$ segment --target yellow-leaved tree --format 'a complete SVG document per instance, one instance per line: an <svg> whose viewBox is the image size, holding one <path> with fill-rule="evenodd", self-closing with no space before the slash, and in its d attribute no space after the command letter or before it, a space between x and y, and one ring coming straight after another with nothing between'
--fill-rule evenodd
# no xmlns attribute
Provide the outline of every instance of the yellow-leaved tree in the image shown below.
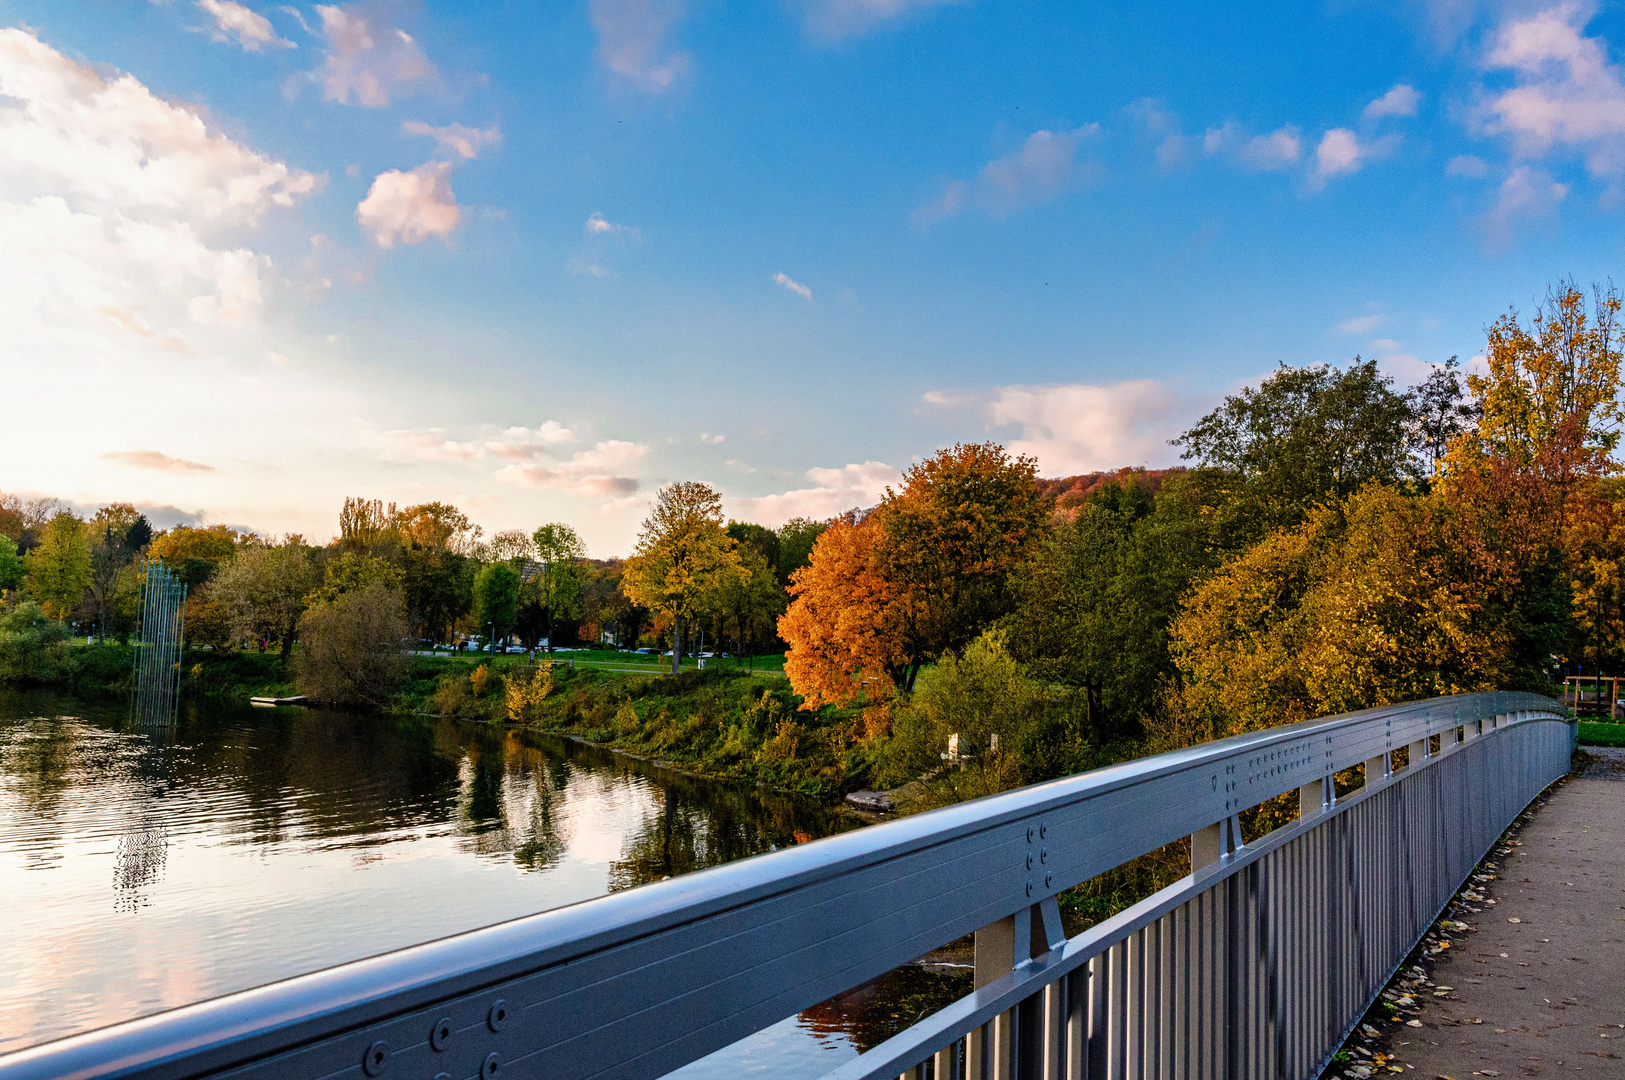
<svg viewBox="0 0 1625 1080"><path fill-rule="evenodd" d="M664 614L673 620L672 673L679 671L684 624L714 608L720 590L746 574L733 539L726 534L720 495L707 485L697 482L677 482L658 491L656 504L643 524L634 554L627 561L621 588L633 602Z"/></svg>
<svg viewBox="0 0 1625 1080"><path fill-rule="evenodd" d="M1317 508L1300 527L1276 532L1222 568L1193 592L1172 625L1172 652L1181 677L1178 714L1191 726L1176 742L1192 742L1383 704L1497 688L1507 646L1496 630L1476 621L1474 600L1461 588L1460 548L1447 505L1436 496L1412 497L1372 483L1341 503Z"/></svg>

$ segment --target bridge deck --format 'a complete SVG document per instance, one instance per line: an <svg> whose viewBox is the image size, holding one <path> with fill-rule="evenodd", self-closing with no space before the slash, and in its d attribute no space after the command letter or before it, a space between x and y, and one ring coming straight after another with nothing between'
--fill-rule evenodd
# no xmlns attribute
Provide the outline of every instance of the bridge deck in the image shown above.
<svg viewBox="0 0 1625 1080"><path fill-rule="evenodd" d="M1456 939L1456 947L1430 962L1432 983L1455 988L1446 999L1422 995L1421 1029L1402 1027L1375 1042L1413 1077L1466 1079L1471 1076L1620 1078L1625 1075L1625 805L1625 750L1590 748L1595 759L1582 775L1559 784L1515 834L1519 842L1508 856L1498 857L1497 878L1485 884L1484 894L1497 902L1465 918L1476 930ZM1345 1070L1332 1068L1326 1076L1339 1077Z"/></svg>

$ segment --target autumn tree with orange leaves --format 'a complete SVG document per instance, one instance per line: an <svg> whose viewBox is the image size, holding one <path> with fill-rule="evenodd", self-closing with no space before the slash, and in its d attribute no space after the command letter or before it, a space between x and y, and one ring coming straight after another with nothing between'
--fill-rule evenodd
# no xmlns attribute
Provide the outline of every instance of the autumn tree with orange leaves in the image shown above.
<svg viewBox="0 0 1625 1080"><path fill-rule="evenodd" d="M780 634L789 645L785 670L808 708L857 700L884 701L900 690L910 691L922 663L964 646L1011 608L1010 576L1048 527L1050 508L1034 481L1036 462L991 443L956 445L909 469L899 490L888 489L880 506L861 522L852 514L817 539L809 566L792 576L792 606L780 622Z"/></svg>

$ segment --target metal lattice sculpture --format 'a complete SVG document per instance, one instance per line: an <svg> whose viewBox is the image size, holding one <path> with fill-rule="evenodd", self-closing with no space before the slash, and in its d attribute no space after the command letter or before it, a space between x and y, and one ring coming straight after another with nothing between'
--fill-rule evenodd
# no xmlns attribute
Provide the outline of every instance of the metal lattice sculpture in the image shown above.
<svg viewBox="0 0 1625 1080"><path fill-rule="evenodd" d="M187 586L157 559L147 559L142 564L142 586L132 686L132 722L141 725L167 724L173 719L177 699Z"/></svg>

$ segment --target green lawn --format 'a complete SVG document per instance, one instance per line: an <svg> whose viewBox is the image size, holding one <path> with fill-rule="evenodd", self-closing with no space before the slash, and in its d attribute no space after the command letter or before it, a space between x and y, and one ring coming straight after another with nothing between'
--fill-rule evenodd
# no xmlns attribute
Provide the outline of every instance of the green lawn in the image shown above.
<svg viewBox="0 0 1625 1080"><path fill-rule="evenodd" d="M1579 726L1580 730L1579 741L1581 745L1617 747L1625 747L1625 722L1598 722L1581 720Z"/></svg>
<svg viewBox="0 0 1625 1080"><path fill-rule="evenodd" d="M589 667L617 671L662 673L670 671L670 657L604 649L555 652L553 659L562 662L572 662L578 667ZM706 670L737 669L772 674L783 674L784 655L780 653L754 657L749 660L717 657L706 660ZM436 653L438 657L472 660L482 659L481 653L464 652L460 653ZM681 670L688 671L697 670L698 660L686 655L681 661ZM518 654L510 654L505 658L514 660L525 659ZM505 657L499 654L498 661Z"/></svg>

